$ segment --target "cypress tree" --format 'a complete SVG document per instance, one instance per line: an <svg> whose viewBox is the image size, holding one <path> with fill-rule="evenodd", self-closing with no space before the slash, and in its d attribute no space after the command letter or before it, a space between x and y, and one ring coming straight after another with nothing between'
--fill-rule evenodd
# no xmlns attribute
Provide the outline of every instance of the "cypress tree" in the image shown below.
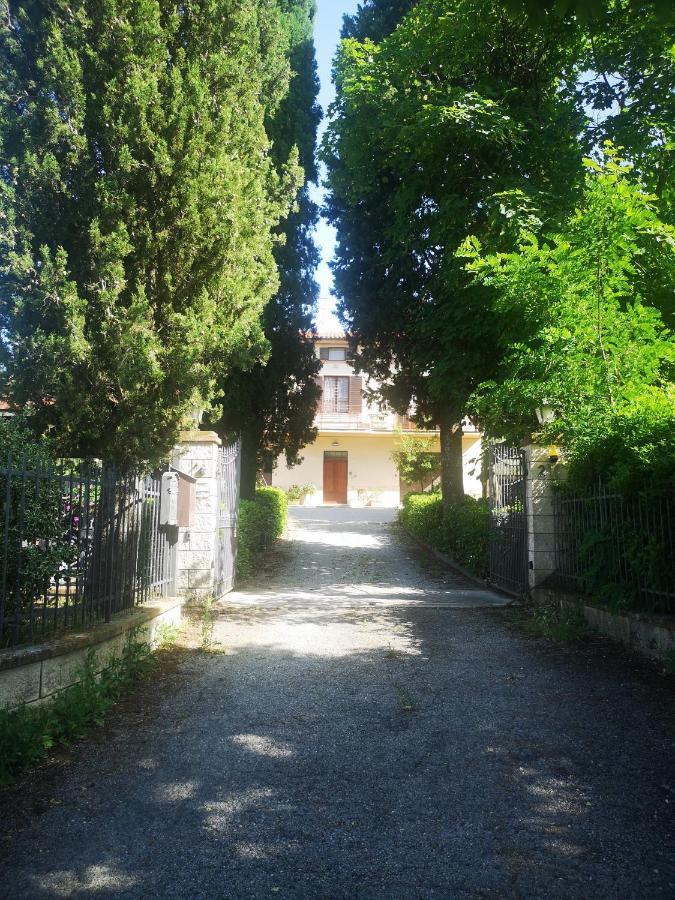
<svg viewBox="0 0 675 900"><path fill-rule="evenodd" d="M314 275L318 261L318 253L312 236L319 212L309 196L308 183L317 181L316 139L320 110L316 102L318 90L313 32L316 5L314 0L279 0L292 75L290 89L277 109L267 117L266 125L272 144L272 156L280 173L286 160L296 149L306 179L296 195L294 208L277 229L278 240L274 252L280 279L279 290L265 308L262 318L265 336L269 347L267 358L249 370L236 369L222 381L222 417L215 427L226 439L240 433L242 440L242 497L254 496L257 471L271 468L282 453L290 465L298 461L301 449L313 440L316 434L313 423L320 392L315 379L320 366L314 351L312 323L318 291Z"/></svg>
<svg viewBox="0 0 675 900"><path fill-rule="evenodd" d="M265 347L259 314L278 287L273 232L298 187L297 154L273 160L265 125L287 92L290 70L275 0L187 0L171 3L154 0L29 0L11 6L0 35L0 214L1 218L0 315L3 391L26 410L35 429L52 432L60 453L104 456L128 465L155 460L169 449L188 410L212 399L215 380L231 369L251 366Z"/></svg>

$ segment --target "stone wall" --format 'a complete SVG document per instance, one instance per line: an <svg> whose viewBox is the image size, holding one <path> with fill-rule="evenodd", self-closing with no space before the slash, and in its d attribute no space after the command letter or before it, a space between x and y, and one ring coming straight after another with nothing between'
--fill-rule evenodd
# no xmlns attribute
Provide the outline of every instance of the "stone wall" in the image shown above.
<svg viewBox="0 0 675 900"><path fill-rule="evenodd" d="M181 625L183 601L174 599L154 602L114 617L110 623L103 623L40 645L24 646L0 652L0 709L12 709L22 705L30 705L47 701L60 691L78 682L82 668L88 653L94 651L99 671L103 671L115 655L119 657L134 628L139 640L148 642L153 648L159 644L162 627Z"/></svg>

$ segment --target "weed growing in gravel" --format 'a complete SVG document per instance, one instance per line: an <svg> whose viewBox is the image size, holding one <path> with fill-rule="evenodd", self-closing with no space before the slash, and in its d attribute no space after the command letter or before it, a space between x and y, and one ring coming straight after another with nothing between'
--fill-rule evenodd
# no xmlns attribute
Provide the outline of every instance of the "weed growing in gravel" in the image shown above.
<svg viewBox="0 0 675 900"><path fill-rule="evenodd" d="M169 624L161 624L156 628L155 636L158 649L169 649L176 643L181 629L178 626Z"/></svg>
<svg viewBox="0 0 675 900"><path fill-rule="evenodd" d="M396 686L399 708L401 712L407 713L411 713L415 711L416 707L412 698L405 688L398 686Z"/></svg>
<svg viewBox="0 0 675 900"><path fill-rule="evenodd" d="M102 725L109 710L140 676L147 674L154 664L151 646L138 638L138 630L133 630L121 655L112 657L101 672L95 649L90 650L81 669L79 682L62 691L50 703L36 707L23 707L10 711L0 711L0 784L10 783L21 769L39 762L51 748L59 744L66 744L83 737L93 728Z"/></svg>
<svg viewBox="0 0 675 900"><path fill-rule="evenodd" d="M201 622L201 648L206 652L211 651L214 642L213 635L215 624L214 598L211 594L202 599L200 618Z"/></svg>
<svg viewBox="0 0 675 900"><path fill-rule="evenodd" d="M551 604L543 605L527 604L517 609L512 619L513 624L531 635L560 641L573 642L580 640L588 634L588 625L581 610L577 608Z"/></svg>

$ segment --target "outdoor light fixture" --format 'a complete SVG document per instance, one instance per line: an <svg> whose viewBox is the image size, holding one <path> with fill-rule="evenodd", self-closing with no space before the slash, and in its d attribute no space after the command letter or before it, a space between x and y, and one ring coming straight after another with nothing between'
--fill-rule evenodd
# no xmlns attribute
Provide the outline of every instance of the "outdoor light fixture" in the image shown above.
<svg viewBox="0 0 675 900"><path fill-rule="evenodd" d="M547 400L543 400L541 406L536 408L535 412L538 420L541 425L549 424L555 420L555 412Z"/></svg>

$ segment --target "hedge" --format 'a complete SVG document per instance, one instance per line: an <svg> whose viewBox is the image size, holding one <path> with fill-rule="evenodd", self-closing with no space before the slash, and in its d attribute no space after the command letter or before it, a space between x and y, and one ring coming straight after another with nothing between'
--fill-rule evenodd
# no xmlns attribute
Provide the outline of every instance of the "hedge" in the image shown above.
<svg viewBox="0 0 675 900"><path fill-rule="evenodd" d="M454 561L478 577L486 578L488 574L489 556L490 522L487 501L465 497L463 501L453 504L445 512L440 494L436 493L408 494L399 515L399 521L409 532L450 557Z"/></svg>
<svg viewBox="0 0 675 900"><path fill-rule="evenodd" d="M241 500L239 511L238 542L236 573L238 579L250 578L258 569L263 555L283 532L286 525L288 502L285 492L277 488L267 487L256 490L255 500Z"/></svg>

